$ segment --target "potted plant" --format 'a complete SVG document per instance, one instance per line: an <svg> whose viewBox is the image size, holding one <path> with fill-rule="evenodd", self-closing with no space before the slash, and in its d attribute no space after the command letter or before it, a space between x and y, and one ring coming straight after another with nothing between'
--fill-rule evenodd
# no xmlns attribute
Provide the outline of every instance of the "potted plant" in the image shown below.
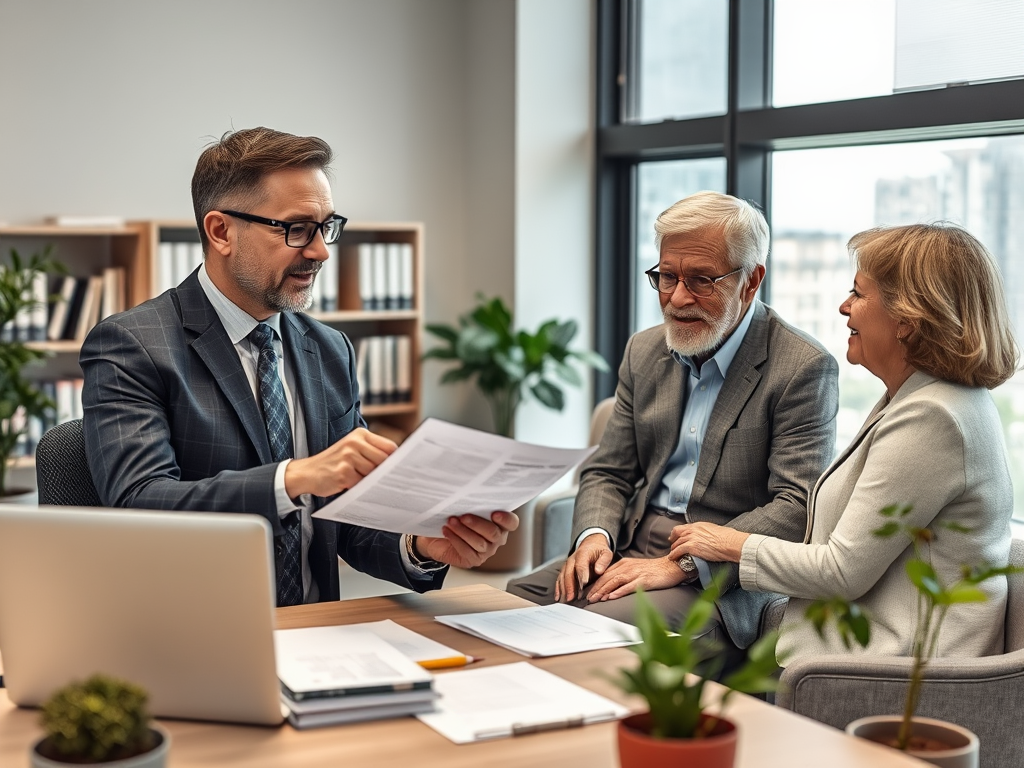
<svg viewBox="0 0 1024 768"><path fill-rule="evenodd" d="M568 349L577 332L577 324L573 321L547 320L534 333L514 330L512 314L500 297L489 299L478 293L478 306L459 318L458 327L442 324L427 324L426 330L443 341L444 345L427 351L422 358L459 362L458 366L447 371L441 378L442 384L475 378L477 385L490 405L497 434L512 436L516 409L528 392L544 406L559 411L564 407L564 393L556 380L575 386L583 384L580 374L570 363L574 360L602 371L609 370L606 361L594 351Z"/></svg>
<svg viewBox="0 0 1024 768"><path fill-rule="evenodd" d="M649 712L628 717L618 723L618 744L621 768L652 768L659 765L691 765L703 768L730 768L733 764L737 737L735 725L720 715L733 691L756 693L774 690L777 682L774 676L776 670L775 649L778 633L772 631L751 646L744 664L723 679L725 689L718 700L717 715L706 711L707 702L702 700L707 681L716 678L722 671L720 644L700 636L709 622L720 587L716 581L701 593L676 632L670 632L661 614L640 589L637 598L637 625L643 642L630 648L639 658L634 669L623 669L613 682L626 692L639 695L646 701Z"/></svg>
<svg viewBox="0 0 1024 768"><path fill-rule="evenodd" d="M0 497L29 493L26 489L10 490L7 485L7 473L20 436L26 431L28 419L42 416L55 404L37 388L23 373L26 366L45 357L44 352L27 347L23 340L14 338L12 326L19 314L33 310L40 302L33 288L39 275L62 271L61 267L49 257L51 249L47 247L42 253L33 254L27 261L15 250L11 249L9 263L0 265Z"/></svg>
<svg viewBox="0 0 1024 768"><path fill-rule="evenodd" d="M903 715L884 715L858 719L847 726L847 733L892 746L927 762L947 768L977 768L979 744L976 735L961 726L932 719L915 717L927 665L935 655L940 630L950 607L956 604L987 601L987 594L978 587L983 581L1021 571L1013 566L962 566L959 580L949 585L945 584L927 559L921 554L921 545L934 540L935 534L932 530L908 525L901 520L913 509L910 505L890 505L880 512L890 520L874 532L877 536L885 538L900 534L910 536L915 555L905 566L908 577L918 592L916 624L912 650L912 664ZM965 528L954 523L943 526L951 531L966 532Z"/></svg>
<svg viewBox="0 0 1024 768"><path fill-rule="evenodd" d="M167 733L152 726L146 706L147 693L137 685L97 673L85 681L72 683L56 691L42 707L41 721L47 735L34 745L30 753L32 768L65 768L70 764L106 765L110 768L161 768L165 765L171 739Z"/></svg>

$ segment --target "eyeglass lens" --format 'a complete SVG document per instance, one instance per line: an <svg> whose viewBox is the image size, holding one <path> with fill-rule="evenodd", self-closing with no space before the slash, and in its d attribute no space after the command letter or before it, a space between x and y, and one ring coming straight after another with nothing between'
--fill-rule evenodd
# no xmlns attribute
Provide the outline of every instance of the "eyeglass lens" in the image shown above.
<svg viewBox="0 0 1024 768"><path fill-rule="evenodd" d="M303 247L309 244L315 236L318 229L322 229L324 240L328 245L338 241L344 225L340 219L332 218L321 224L306 221L293 223L288 227L286 238L286 244L292 247Z"/></svg>
<svg viewBox="0 0 1024 768"><path fill-rule="evenodd" d="M708 297L714 289L715 281L711 278L700 275L693 275L681 279L689 292L700 297ZM673 293L680 280L678 277L670 273L652 271L649 275L652 286L661 293Z"/></svg>

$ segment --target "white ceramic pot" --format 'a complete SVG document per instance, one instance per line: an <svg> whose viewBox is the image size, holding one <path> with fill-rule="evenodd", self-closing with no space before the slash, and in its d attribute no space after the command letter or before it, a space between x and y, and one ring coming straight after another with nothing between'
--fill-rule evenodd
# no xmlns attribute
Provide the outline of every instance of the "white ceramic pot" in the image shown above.
<svg viewBox="0 0 1024 768"><path fill-rule="evenodd" d="M90 768L165 768L170 745L170 736L164 729L157 726L151 726L151 730L155 732L160 740L157 746L148 752L137 756L121 760L90 764ZM43 756L35 749L44 739L40 739L29 751L31 768L68 768L70 763L58 761Z"/></svg>
<svg viewBox="0 0 1024 768"><path fill-rule="evenodd" d="M907 754L941 768L979 768L979 739L973 732L956 724L929 718L915 717L912 722L912 735L936 740L950 745L950 749L938 751L923 751L907 750ZM885 743L896 738L902 721L899 715L865 717L852 722L845 728L848 734L876 742Z"/></svg>

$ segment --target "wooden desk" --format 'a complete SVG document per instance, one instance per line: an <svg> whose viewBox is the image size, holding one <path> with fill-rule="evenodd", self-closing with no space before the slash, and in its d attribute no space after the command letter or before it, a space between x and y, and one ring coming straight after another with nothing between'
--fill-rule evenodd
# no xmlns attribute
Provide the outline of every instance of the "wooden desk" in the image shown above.
<svg viewBox="0 0 1024 768"><path fill-rule="evenodd" d="M233 726L181 721L161 721L173 736L169 768L236 766L271 768L394 766L422 768L496 768L528 766L611 768L618 765L614 723L457 746L411 717L363 724L346 725L299 732L286 725L279 728ZM925 764L891 750L852 738L839 731L738 693L729 704L728 714L740 728L737 768L789 768L828 766L832 768L911 768ZM388 618L468 654L485 657L484 665L522 661L521 656L433 621L433 616L525 606L520 599L487 586L468 586L421 595L409 594L278 609L279 628L354 623ZM533 661L536 665L639 710L639 702L626 697L596 673L632 663L635 656L622 648ZM36 711L15 708L0 689L0 767L15 768L27 767L29 745L41 735Z"/></svg>

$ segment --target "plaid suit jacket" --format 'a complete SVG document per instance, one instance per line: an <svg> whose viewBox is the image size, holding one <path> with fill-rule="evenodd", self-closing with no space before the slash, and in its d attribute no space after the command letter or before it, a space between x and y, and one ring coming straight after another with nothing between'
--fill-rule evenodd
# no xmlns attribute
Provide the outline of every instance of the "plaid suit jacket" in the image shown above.
<svg viewBox="0 0 1024 768"><path fill-rule="evenodd" d="M773 310L758 302L749 329L730 367L710 417L687 510L690 522L705 521L795 541L803 540L809 492L833 456L838 399L837 362L818 342L784 322ZM587 528L598 527L608 531L619 550L627 547L679 441L682 418L686 403L684 371L668 351L662 325L635 334L627 345L620 369L615 404L598 449L583 466L573 521L573 542ZM750 593L738 588L738 567L727 564L727 591L717 603L730 638L742 649L756 638L761 609L772 597L771 593Z"/></svg>
<svg viewBox="0 0 1024 768"><path fill-rule="evenodd" d="M85 439L91 470L100 498L106 506L261 514L269 521L276 536L283 533L275 502L274 479L276 471L261 414L238 356L194 272L178 287L95 326L83 345L80 360L86 378L83 393ZM353 349L346 336L301 314L284 313L281 324L284 347L294 369L305 418L310 456L318 453L366 422L361 418ZM440 587L443 571L430 579L410 581L400 558L400 535L314 518L308 559L323 601L340 599L337 556L359 570L418 591ZM316 499L316 507L328 500Z"/></svg>

